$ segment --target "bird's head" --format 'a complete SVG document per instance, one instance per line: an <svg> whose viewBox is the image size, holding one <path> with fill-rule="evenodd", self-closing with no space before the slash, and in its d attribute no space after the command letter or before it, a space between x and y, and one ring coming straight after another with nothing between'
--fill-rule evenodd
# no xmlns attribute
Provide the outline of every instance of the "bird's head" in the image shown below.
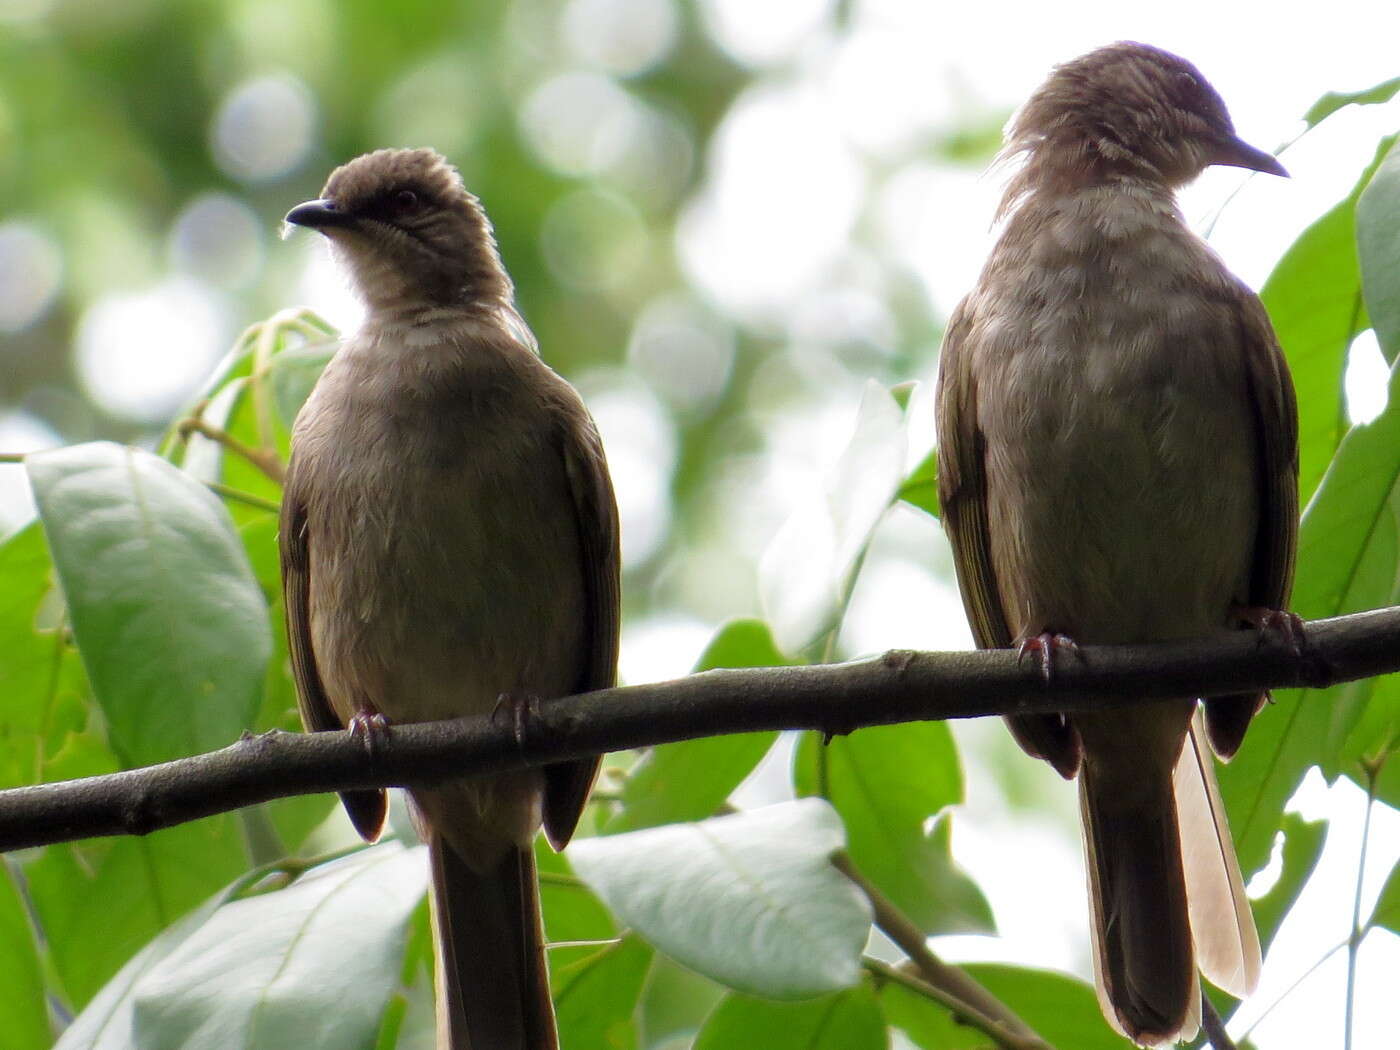
<svg viewBox="0 0 1400 1050"><path fill-rule="evenodd" d="M1190 181L1211 164L1235 166L1283 176L1286 172L1273 156L1239 139L1221 97L1192 64L1163 50L1139 43L1122 42L1103 47L1057 67L1015 116L1008 130L1007 153L1027 153L1029 162L1087 181L1126 175L1175 187Z"/></svg>
<svg viewBox="0 0 1400 1050"><path fill-rule="evenodd" d="M512 295L509 280L500 264L490 224L475 197L466 190L458 173L442 156L430 149L384 149L365 154L333 170L319 198L296 206L286 216L286 223L318 230L328 238L349 269L356 288L372 309L404 310L506 303Z"/></svg>

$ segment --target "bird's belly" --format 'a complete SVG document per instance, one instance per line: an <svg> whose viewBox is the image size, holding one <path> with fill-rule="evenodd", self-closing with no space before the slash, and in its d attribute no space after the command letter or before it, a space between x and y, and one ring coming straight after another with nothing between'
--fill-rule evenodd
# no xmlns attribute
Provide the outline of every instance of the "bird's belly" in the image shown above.
<svg viewBox="0 0 1400 1050"><path fill-rule="evenodd" d="M1257 520L1256 461L1252 418L1241 374L1221 373L1218 360L1203 368L1179 348L1135 356L1106 344L1065 353L1018 353L1000 373L1006 408L981 421L986 439L989 526L993 564L1010 628L1018 637L1051 629L1083 641L1108 643L1194 637L1226 624L1231 603L1245 601Z"/></svg>
<svg viewBox="0 0 1400 1050"><path fill-rule="evenodd" d="M346 515L338 534L354 538L337 557L319 557L312 538L311 613L313 643L329 699L344 719L367 703L394 721L423 721L491 712L503 693L549 698L573 692L583 666L585 603L577 526L561 465L535 463L530 468L482 475L459 469L400 486L394 476L367 471L358 492L337 502Z"/></svg>

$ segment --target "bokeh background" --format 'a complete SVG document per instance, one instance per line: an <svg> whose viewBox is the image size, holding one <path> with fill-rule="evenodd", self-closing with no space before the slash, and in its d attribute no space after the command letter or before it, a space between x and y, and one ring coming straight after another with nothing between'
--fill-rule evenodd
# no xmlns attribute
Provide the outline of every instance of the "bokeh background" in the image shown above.
<svg viewBox="0 0 1400 1050"><path fill-rule="evenodd" d="M602 426L621 503L627 576L622 677L635 682L684 674L722 620L761 612L757 566L785 517L817 492L849 437L865 381L932 383L943 319L974 279L987 245L1000 179L986 173L1008 114L1054 63L1116 38L1140 38L1186 55L1219 87L1244 138L1268 148L1293 139L1316 98L1400 76L1400 13L1354 0L1307 8L1187 1L1152 10L1105 3L947 5L908 0L517 0L513 2L322 0L0 0L0 453L106 437L152 444L245 325L283 307L306 303L344 329L360 312L314 235L279 239L281 214L317 192L330 167L372 147L433 145L455 161L494 219L503 256L547 360L580 387ZM972 787L953 849L989 895L1004 937L946 943L947 954L1089 970L1072 793L989 724L957 727ZM1341 112L1284 153L1291 181L1213 170L1185 195L1186 214L1255 287L1298 232L1346 194L1383 135L1400 125L1400 104ZM906 506L885 520L858 583L836 656L900 647L947 648L970 645L938 523ZM1281 938L1252 1009L1256 1015L1346 933L1360 841L1361 793L1317 779L1295 804L1334 820L1324 866ZM1337 955L1259 1026L1261 1046L1325 1045L1339 1031L1343 973ZM1362 951L1359 1033L1379 1031L1400 957L1395 939L1379 930ZM1352 348L1347 391L1354 420L1383 407L1385 363L1365 335ZM1370 895L1400 852L1400 816L1384 807L1372 819ZM32 516L22 469L0 463L0 534ZM932 423L915 435L912 462L932 445Z"/></svg>

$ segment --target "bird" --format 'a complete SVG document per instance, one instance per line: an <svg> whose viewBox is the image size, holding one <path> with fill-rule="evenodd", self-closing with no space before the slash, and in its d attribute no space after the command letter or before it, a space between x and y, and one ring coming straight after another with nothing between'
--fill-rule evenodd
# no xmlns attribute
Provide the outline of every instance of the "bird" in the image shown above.
<svg viewBox="0 0 1400 1050"><path fill-rule="evenodd" d="M963 603L979 648L1013 647L1038 657L1048 678L1056 661L1074 659L1079 645L1185 640L1230 628L1292 631L1297 621L1286 612L1295 561L1297 520L1297 408L1288 368L1262 302L1185 223L1174 193L1212 164L1286 176L1277 159L1238 137L1220 95L1190 62L1147 44L1119 41L1059 65L1010 120L1000 162L1015 167L997 213L999 235L975 285L949 317L940 356L936 401L939 499ZM1252 693L1127 704L1091 713L1011 715L1007 720L1020 747L1077 781L1090 894L1096 986L1107 1021L1140 1045L1159 1045L1192 1035L1200 1017L1199 971L1237 997L1252 991L1260 969L1259 946L1206 743L1224 760L1234 755L1267 694Z"/></svg>
<svg viewBox="0 0 1400 1050"><path fill-rule="evenodd" d="M362 325L341 343L295 419L281 510L279 541L290 655L302 720L309 731L353 730L370 743L397 723L511 713L519 733L537 703L615 684L619 625L619 530L615 498L599 432L577 391L543 362L515 301L484 209L446 158L428 148L368 152L334 169L318 198L293 207L284 221L323 233L366 308ZM533 843L541 824L555 849L563 848L576 828L600 761L588 758L502 773L467 776L410 791L411 808L430 858L438 1050L553 1050L559 1041L548 985ZM342 792L349 818L364 839L376 840L386 817L386 795L381 789Z"/></svg>

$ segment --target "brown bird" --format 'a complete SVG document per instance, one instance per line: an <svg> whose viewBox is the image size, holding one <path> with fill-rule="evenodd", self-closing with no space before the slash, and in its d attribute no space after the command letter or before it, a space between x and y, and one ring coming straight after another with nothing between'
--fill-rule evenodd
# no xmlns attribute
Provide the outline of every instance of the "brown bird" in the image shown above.
<svg viewBox="0 0 1400 1050"><path fill-rule="evenodd" d="M614 497L599 435L578 393L542 362L519 314L485 214L453 168L434 151L421 149L373 151L332 171L321 198L296 206L286 220L325 234L368 308L365 321L329 363L295 422L280 528L286 619L302 718L309 731L355 728L370 738L387 724L494 714L500 704L522 717L532 702L610 686L615 682L619 619L619 539ZM439 1050L547 1050L558 1046L546 972L532 841L542 822L553 846L561 849L576 828L598 761L581 760L511 773L467 777L410 794L431 859ZM344 792L350 819L366 840L377 838L386 814L384 791Z"/></svg>
<svg viewBox="0 0 1400 1050"><path fill-rule="evenodd" d="M977 284L950 318L942 352L938 390L939 488L962 596L979 646L1037 650L1048 675L1054 656L1078 643L1127 643L1188 639L1246 623L1284 626L1295 551L1297 508L1297 407L1285 362L1261 302L1183 222L1173 191L1215 163L1285 175L1275 158L1239 140L1219 96L1192 65L1155 47L1119 42L1059 66L1012 120L1004 154L1022 160L999 209L1006 223ZM1237 997L1253 988L1259 968L1259 945L1199 723L1193 730L1196 697L1087 714L1014 716L1007 719L1021 747L1079 781L1100 998L1109 1021L1141 1045L1163 1043L1194 1030L1199 1008L1197 968ZM1232 756L1265 695L1205 697L1204 732L1221 758Z"/></svg>

